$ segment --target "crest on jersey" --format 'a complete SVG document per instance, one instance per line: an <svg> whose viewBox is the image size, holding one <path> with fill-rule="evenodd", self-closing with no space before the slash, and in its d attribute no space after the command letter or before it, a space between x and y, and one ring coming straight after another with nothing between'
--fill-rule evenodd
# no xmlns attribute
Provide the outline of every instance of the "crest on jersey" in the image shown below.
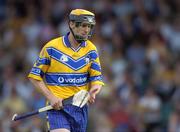
<svg viewBox="0 0 180 132"><path fill-rule="evenodd" d="M68 57L66 55L62 55L60 59L60 61L65 62L69 61L68 60Z"/></svg>
<svg viewBox="0 0 180 132"><path fill-rule="evenodd" d="M90 59L88 55L85 59L86 64L88 64L90 61Z"/></svg>

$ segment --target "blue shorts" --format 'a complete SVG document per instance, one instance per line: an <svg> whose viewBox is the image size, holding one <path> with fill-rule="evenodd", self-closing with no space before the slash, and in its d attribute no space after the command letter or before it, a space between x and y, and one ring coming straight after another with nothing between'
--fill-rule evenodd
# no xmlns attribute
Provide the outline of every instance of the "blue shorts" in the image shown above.
<svg viewBox="0 0 180 132"><path fill-rule="evenodd" d="M76 106L71 105L67 105L61 110L51 110L47 112L47 118L50 129L50 130L62 128L65 128L71 131L72 132L86 132L88 116L88 107L86 104L84 107L80 108Z"/></svg>

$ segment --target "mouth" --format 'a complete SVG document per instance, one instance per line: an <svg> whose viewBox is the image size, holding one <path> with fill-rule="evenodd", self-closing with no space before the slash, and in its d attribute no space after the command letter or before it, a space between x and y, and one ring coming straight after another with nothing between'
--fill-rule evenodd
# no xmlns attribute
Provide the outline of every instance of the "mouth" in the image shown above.
<svg viewBox="0 0 180 132"><path fill-rule="evenodd" d="M88 34L82 34L83 39L84 38L87 38L88 36Z"/></svg>
<svg viewBox="0 0 180 132"><path fill-rule="evenodd" d="M89 34L85 33L82 33L82 36L87 36Z"/></svg>

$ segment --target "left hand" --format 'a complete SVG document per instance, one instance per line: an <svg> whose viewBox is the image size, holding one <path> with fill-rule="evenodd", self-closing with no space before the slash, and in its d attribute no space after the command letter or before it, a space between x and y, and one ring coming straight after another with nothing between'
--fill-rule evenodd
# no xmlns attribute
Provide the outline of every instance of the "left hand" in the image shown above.
<svg viewBox="0 0 180 132"><path fill-rule="evenodd" d="M89 93L90 94L89 101L90 104L94 103L95 101L96 96L98 89L92 89L94 90L90 90Z"/></svg>

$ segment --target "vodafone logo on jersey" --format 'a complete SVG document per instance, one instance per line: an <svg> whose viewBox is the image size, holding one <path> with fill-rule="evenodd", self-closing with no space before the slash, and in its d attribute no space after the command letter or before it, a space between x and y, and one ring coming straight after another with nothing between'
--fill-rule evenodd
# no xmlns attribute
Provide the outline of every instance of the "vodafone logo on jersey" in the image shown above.
<svg viewBox="0 0 180 132"><path fill-rule="evenodd" d="M59 83L64 84L64 83L67 84L71 83L72 84L78 84L85 83L87 81L87 77L73 78L69 78L59 77L58 80Z"/></svg>
<svg viewBox="0 0 180 132"><path fill-rule="evenodd" d="M46 83L50 85L63 86L82 86L88 83L89 77L88 73L78 73L74 74L68 73L64 73L60 74L56 73L48 73L45 75Z"/></svg>

